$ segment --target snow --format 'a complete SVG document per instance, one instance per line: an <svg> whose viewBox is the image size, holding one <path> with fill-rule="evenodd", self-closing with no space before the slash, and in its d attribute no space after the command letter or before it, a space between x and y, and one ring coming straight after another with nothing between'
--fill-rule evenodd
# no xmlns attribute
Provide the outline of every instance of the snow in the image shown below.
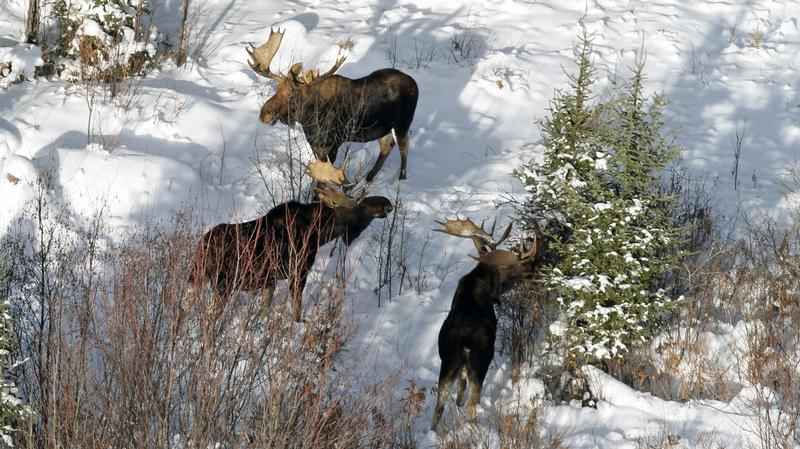
<svg viewBox="0 0 800 449"><path fill-rule="evenodd" d="M41 49L35 45L29 44L19 44L12 42L4 42L0 41L0 64L10 64L10 70L3 70L0 79L0 88L8 87L8 85L20 79L33 79L35 67L43 64L41 57ZM4 43L9 46L3 46Z"/></svg>
<svg viewBox="0 0 800 449"><path fill-rule="evenodd" d="M350 39L354 44L340 74L357 78L393 63L416 79L421 94L412 129L407 181L398 182L399 153L392 152L371 191L394 199L397 190L407 211L408 267L421 267L428 280L420 293L409 287L378 305L375 293L377 220L349 253L348 313L358 329L344 360L376 379L397 373L430 389L438 377L437 333L446 315L459 277L472 268L472 243L430 233L435 221L455 216L504 221L512 210L493 207L509 193L521 196L525 190L511 173L523 162L541 158L540 132L534 123L545 116L555 89L565 89L577 35L583 25L593 36L599 77L598 97L646 50L648 90L666 94L668 124L684 147L683 162L697 175L717 182L714 205L727 215L739 210L787 213L800 202L797 192L786 194L787 169L797 168L800 125L798 70L800 2L769 0L745 2L662 0L658 2L619 0L584 2L509 0L493 1L353 0L348 3L287 0L240 2L208 0L193 17L194 29L189 63L182 69L169 65L139 81L119 99L108 100L64 81L32 80L0 89L0 233L4 233L34 194L39 179L50 178L50 191L77 214L89 217L102 207L113 234L190 209L206 226L254 218L285 197L274 198L256 170L257 160L272 179L281 181L277 165L285 162L287 135L299 140L304 161L312 156L298 130L258 123L258 110L275 87L247 67L246 42L262 43L271 27L285 30L284 43L271 68L284 73L294 61L325 70L334 62L340 41ZM669 402L638 392L589 367L586 373L599 400L596 409L554 404L547 407L545 425L571 448L636 448L636 440L665 432L678 435L682 447L691 447L707 434L714 434L722 447L744 447L751 442L753 422L745 408L754 387L747 385L731 401ZM20 44L26 3L21 0L0 0L0 63L8 59L27 80L42 55L37 47ZM479 411L479 423L487 423L488 411L500 404L541 396L543 388L532 366L518 385L512 385L509 362L498 356L489 371ZM739 328L704 337L721 365L734 365ZM427 431L435 398L428 394L425 411L414 427L420 447L430 447L438 437ZM306 298L312 298L334 263L322 250L309 282ZM370 165L377 155L377 142L350 145L354 165ZM177 12L168 3L157 17L159 30L174 34ZM466 35L474 38L470 57L453 58L452 38ZM736 191L730 174L737 134L744 136ZM576 288L590 286L590 280L575 278ZM92 35L98 31L88 22L81 32Z"/></svg>

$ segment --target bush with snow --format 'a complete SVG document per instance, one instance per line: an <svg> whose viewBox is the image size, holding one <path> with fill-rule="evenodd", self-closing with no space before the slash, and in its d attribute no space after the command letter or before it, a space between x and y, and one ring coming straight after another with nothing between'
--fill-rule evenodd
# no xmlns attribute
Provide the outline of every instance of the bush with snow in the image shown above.
<svg viewBox="0 0 800 449"><path fill-rule="evenodd" d="M620 357L634 345L645 340L661 317L676 302L660 287L676 256L680 233L671 221L671 199L660 192L659 173L675 155L675 149L661 134L661 110L663 103L659 97L647 98L643 93L643 65L638 65L629 84L614 99L598 104L591 104L591 89L594 80L590 42L584 37L577 59L579 73L570 79L570 92L558 92L552 103L550 117L543 122L544 158L541 163L531 162L516 171L530 195L521 212L523 223L548 222L549 249L558 256L544 271L545 284L553 291L562 308L569 359L573 363L595 362Z"/></svg>
<svg viewBox="0 0 800 449"><path fill-rule="evenodd" d="M65 67L64 74L68 79L84 78L106 78L110 72L139 73L143 70L145 62L151 59L157 52L153 43L154 29L142 30L143 17L150 14L145 2L139 2L135 7L126 0L59 0L54 6L59 35L58 52Z"/></svg>
<svg viewBox="0 0 800 449"><path fill-rule="evenodd" d="M42 65L42 53L40 47L30 44L19 44L0 48L0 88L5 88L9 85L20 80L33 78L36 67Z"/></svg>

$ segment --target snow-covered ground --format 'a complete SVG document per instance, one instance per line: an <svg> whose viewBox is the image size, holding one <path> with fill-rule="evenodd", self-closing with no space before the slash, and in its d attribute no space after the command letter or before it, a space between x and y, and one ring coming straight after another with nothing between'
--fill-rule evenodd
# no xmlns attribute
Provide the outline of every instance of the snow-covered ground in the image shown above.
<svg viewBox="0 0 800 449"><path fill-rule="evenodd" d="M0 90L0 229L4 232L33 193L37 177L51 176L52 194L70 206L77 217L89 217L102 207L110 229L120 232L189 209L208 225L254 218L285 198L273 198L256 166L277 177L269 161L285 161L287 127L259 124L258 109L275 87L248 67L244 50L247 42L261 42L274 25L286 29L285 43L272 67L285 71L293 61L326 69L335 59L338 40L351 39L354 45L339 74L356 77L393 64L416 78L421 93L413 125L407 181L398 183L399 153L392 153L371 191L394 199L397 189L407 211L408 265L426 278L420 293L409 287L379 305L374 293L376 240L365 234L349 253L348 309L359 329L347 353L359 355L352 362L375 377L397 373L429 389L438 377L436 335L449 307L458 278L471 268L471 243L431 233L435 220L458 215L480 218L507 217L511 210L494 208L505 196L524 192L511 170L540 154L537 120L544 117L555 89L566 87L565 71L572 70L574 45L583 25L593 37L601 97L615 79L622 81L642 48L646 51L648 89L667 95L668 124L685 151L681 157L697 176L715 183L715 207L732 216L737 210L788 211L796 197L786 194L786 174L800 162L800 80L797 76L800 47L800 1L790 0L596 0L588 1L354 0L346 2L307 0L200 0L193 3L190 63L180 69L169 66L134 83L132 91L114 102L88 96L81 86L58 81L32 80ZM572 448L626 448L642 438L666 432L681 436L680 444L691 447L706 435L713 435L726 447L743 447L752 437L752 422L740 405L751 392L746 388L730 402L668 402L635 392L596 372L605 394L596 410L562 405L549 407L545 424ZM512 387L509 367L496 359L487 378L480 417L498 401L527 398L542 391L542 383L532 377ZM33 50L12 46L22 37L25 1L0 0L0 60L6 53L28 62L40 56ZM153 2L160 31L175 37L180 1ZM419 447L428 447L438 437L427 431L435 397L428 396L425 415L417 422ZM355 161L371 164L377 154L377 143L349 145ZM305 297L312 298L331 259L322 250ZM743 136L737 190L732 177L737 135ZM470 45L463 53L453 53L453 40ZM371 233L378 234L381 224L375 221Z"/></svg>

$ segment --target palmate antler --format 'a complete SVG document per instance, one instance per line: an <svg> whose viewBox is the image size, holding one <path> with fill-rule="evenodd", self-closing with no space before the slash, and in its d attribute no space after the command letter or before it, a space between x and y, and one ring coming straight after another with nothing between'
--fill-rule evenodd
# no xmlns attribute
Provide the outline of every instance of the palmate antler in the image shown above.
<svg viewBox="0 0 800 449"><path fill-rule="evenodd" d="M306 173L313 179L319 183L330 183L341 186L345 186L351 184L346 175L345 168L340 169L333 166L330 162L316 160L309 163L306 167Z"/></svg>
<svg viewBox="0 0 800 449"><path fill-rule="evenodd" d="M530 248L526 250L523 244L516 250L496 249L488 253L473 258L477 260L481 263L498 266L504 266L520 264L536 256L538 249L538 238L535 236Z"/></svg>
<svg viewBox="0 0 800 449"><path fill-rule="evenodd" d="M366 186L352 196L345 193L342 189L353 185L348 179L346 175L346 165L342 168L336 168L328 161L322 161L316 160L311 162L307 165L306 170L310 177L316 181L318 185L315 190L322 202L329 207L334 208L342 207L345 208L354 208L359 204L366 194Z"/></svg>
<svg viewBox="0 0 800 449"><path fill-rule="evenodd" d="M261 75L277 81L284 79L288 76L296 82L302 84L311 84L325 79L333 75L342 66L346 59L346 55L342 55L341 46L333 67L321 75L318 69L310 69L303 71L302 63L300 62L293 64L290 69L288 75L283 75L279 73L274 73L270 71L269 67L275 55L280 47L285 31L281 30L275 30L271 28L268 40L257 48L251 43L246 50L250 57L248 63L253 70Z"/></svg>
<svg viewBox="0 0 800 449"><path fill-rule="evenodd" d="M256 48L252 43L246 50L250 57L248 63L253 70L259 74L274 80L279 81L285 77L279 73L277 74L271 72L269 67L281 44L285 31L279 30L275 30L271 28L269 37L265 43Z"/></svg>
<svg viewBox="0 0 800 449"><path fill-rule="evenodd" d="M336 71L342 66L346 59L346 55L342 55L341 51L337 54L337 58L333 66L327 72L320 74L319 69L308 69L304 71L301 63L295 63L290 70L290 74L295 82L308 85L321 81L335 74Z"/></svg>
<svg viewBox="0 0 800 449"><path fill-rule="evenodd" d="M479 253L479 257L472 257L480 262L491 265L515 265L526 261L535 256L538 249L537 238L535 237L530 249L525 249L523 244L518 250L497 249L497 247L509 237L512 229L512 223L508 224L500 239L494 240L493 236L495 225L493 224L492 229L488 232L481 226L476 225L470 218L465 219L449 219L445 222L437 221L435 222L443 227L433 231L442 232L454 236L472 239Z"/></svg>
<svg viewBox="0 0 800 449"><path fill-rule="evenodd" d="M446 233L455 236L468 238L472 239L478 251L481 255L495 250L498 245L508 238L511 230L512 224L510 223L499 240L494 240L493 235L496 223L493 223L491 230L487 232L483 227L483 222L480 227L474 223L470 218L465 219L449 219L444 222L437 221L435 222L443 227L440 229L434 229L434 231Z"/></svg>

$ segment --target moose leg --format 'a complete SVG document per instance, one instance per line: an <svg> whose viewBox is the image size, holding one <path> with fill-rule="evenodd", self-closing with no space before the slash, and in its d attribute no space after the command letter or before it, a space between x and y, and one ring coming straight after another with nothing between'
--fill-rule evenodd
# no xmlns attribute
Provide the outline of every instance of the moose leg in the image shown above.
<svg viewBox="0 0 800 449"><path fill-rule="evenodd" d="M465 366L461 371L457 393L457 397L456 402L459 407L462 407L464 404L465 396L464 394L466 389L467 381L467 371Z"/></svg>
<svg viewBox="0 0 800 449"><path fill-rule="evenodd" d="M394 139L391 132L379 139L379 144L380 150L378 158L375 163L375 164L369 172L366 177L366 182L371 182L374 177L381 168L385 160L390 153L394 145Z"/></svg>
<svg viewBox="0 0 800 449"><path fill-rule="evenodd" d="M290 293L292 308L293 318L295 322L300 322L302 317L302 298L305 285L306 285L309 269L305 269L300 275L290 277L289 281L290 283Z"/></svg>
<svg viewBox="0 0 800 449"><path fill-rule="evenodd" d="M233 296L233 292L229 291L222 285L218 285L212 289L211 302L210 306L207 311L211 320L216 321L222 314L226 305L230 299L231 296Z"/></svg>
<svg viewBox="0 0 800 449"><path fill-rule="evenodd" d="M273 282L266 285L262 288L261 295L261 305L259 315L262 319L267 317L269 312L271 308L275 287L275 283Z"/></svg>
<svg viewBox="0 0 800 449"><path fill-rule="evenodd" d="M470 420L473 421L476 419L476 409L479 402L483 383L493 356L493 345L491 350L486 351L472 350L469 355L469 359L467 367L468 373L468 379L470 386L470 395L467 406L467 413Z"/></svg>
<svg viewBox="0 0 800 449"><path fill-rule="evenodd" d="M403 134L398 133L398 144L401 156L401 168L399 178L401 180L405 180L407 176L406 176L408 148L408 136L407 131Z"/></svg>
<svg viewBox="0 0 800 449"><path fill-rule="evenodd" d="M456 379L463 367L463 359L459 350L457 354L451 354L455 357L448 356L442 358L442 362L438 384L438 388L437 399L432 421L431 430L435 431L437 427L444 410L445 402L448 396L449 387Z"/></svg>

